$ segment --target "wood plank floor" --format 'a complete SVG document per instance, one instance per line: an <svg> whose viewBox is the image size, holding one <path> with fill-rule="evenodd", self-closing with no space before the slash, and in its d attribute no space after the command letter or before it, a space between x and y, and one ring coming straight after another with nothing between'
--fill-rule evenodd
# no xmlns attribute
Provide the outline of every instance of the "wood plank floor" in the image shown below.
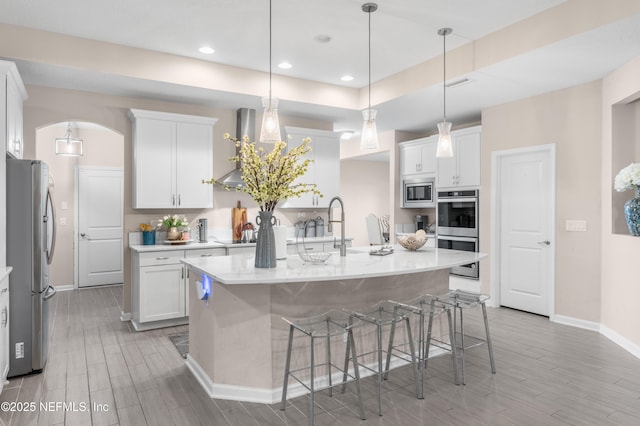
<svg viewBox="0 0 640 426"><path fill-rule="evenodd" d="M393 371L384 386L383 404L384 416L377 416L375 381L371 377L363 380L367 421L358 420L355 394L334 392L333 399L322 393L317 396L316 425L631 425L640 425L640 361L598 333L551 323L545 318L507 309L489 309L497 368L497 375L491 375L486 348L480 347L467 352L467 385L453 385L450 361L446 356L430 361L424 400L415 400L411 369L403 367ZM284 425L305 425L309 397L294 398L283 413L278 406L209 399L189 371L166 335L185 330L186 326L143 332L133 332L130 323L119 321L122 286L59 292L53 300L53 327L49 359L44 373L10 380L0 396L2 402L47 402L52 409L27 412L0 412L0 424L7 425ZM466 330L474 333L474 313L465 313ZM55 403L76 403L76 410L56 408ZM92 409L83 411L81 403Z"/></svg>

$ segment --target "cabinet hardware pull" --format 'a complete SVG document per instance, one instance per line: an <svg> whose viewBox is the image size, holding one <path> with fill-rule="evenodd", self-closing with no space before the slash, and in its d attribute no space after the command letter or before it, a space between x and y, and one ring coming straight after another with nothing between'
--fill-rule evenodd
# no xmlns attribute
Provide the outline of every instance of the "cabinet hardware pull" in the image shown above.
<svg viewBox="0 0 640 426"><path fill-rule="evenodd" d="M178 194L178 206L182 205L181 204L181 196L182 195Z"/></svg>
<svg viewBox="0 0 640 426"><path fill-rule="evenodd" d="M212 256L212 254L201 254L200 257L208 257Z"/></svg>
<svg viewBox="0 0 640 426"><path fill-rule="evenodd" d="M156 257L156 260L167 260L170 258L166 257Z"/></svg>
<svg viewBox="0 0 640 426"><path fill-rule="evenodd" d="M3 288L0 292L0 294L5 294L3 293L8 292L8 288Z"/></svg>
<svg viewBox="0 0 640 426"><path fill-rule="evenodd" d="M172 206L175 206L175 194L173 194L172 197Z"/></svg>

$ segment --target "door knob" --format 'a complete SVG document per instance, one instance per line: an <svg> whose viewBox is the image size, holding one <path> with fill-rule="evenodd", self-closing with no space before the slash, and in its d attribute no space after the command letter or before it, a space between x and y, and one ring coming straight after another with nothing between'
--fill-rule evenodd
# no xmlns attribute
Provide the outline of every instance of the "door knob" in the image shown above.
<svg viewBox="0 0 640 426"><path fill-rule="evenodd" d="M83 237L85 237L86 234L84 233L79 234Z"/></svg>
<svg viewBox="0 0 640 426"><path fill-rule="evenodd" d="M538 244L543 244L549 246L551 244L549 240L545 240L543 241L539 241Z"/></svg>

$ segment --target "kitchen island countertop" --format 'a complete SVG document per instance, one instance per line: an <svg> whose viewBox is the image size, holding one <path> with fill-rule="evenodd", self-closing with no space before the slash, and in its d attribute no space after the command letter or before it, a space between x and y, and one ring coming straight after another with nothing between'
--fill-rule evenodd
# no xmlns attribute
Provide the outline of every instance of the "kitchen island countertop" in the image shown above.
<svg viewBox="0 0 640 426"><path fill-rule="evenodd" d="M207 275L217 282L228 285L247 284L280 284L290 282L304 282L379 277L433 271L476 262L484 258L487 254L462 251L423 247L415 251L408 251L399 246L394 246L394 253L384 256L376 256L368 254L372 247L350 247L346 256L342 257L335 253L324 263L316 264L305 263L298 255L288 255L286 259L278 260L276 268L255 268L254 263L254 254L250 253L227 257L189 258L180 260L193 270L201 274Z"/></svg>

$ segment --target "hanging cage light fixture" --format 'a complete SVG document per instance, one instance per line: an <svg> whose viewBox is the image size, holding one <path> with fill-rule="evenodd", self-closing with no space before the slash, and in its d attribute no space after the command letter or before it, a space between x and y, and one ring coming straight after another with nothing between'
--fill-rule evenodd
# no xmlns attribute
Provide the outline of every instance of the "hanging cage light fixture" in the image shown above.
<svg viewBox="0 0 640 426"><path fill-rule="evenodd" d="M83 156L83 139L72 138L72 131L71 124L69 121L65 135L61 138L55 138L55 151L56 155L69 156Z"/></svg>
<svg viewBox="0 0 640 426"><path fill-rule="evenodd" d="M377 112L376 110L371 109L371 14L377 10L378 6L374 3L366 3L362 5L362 11L368 14L368 77L369 81L368 86L368 108L362 112L363 116L363 126L361 138L360 149L378 149L378 138L375 120Z"/></svg>
<svg viewBox="0 0 640 426"><path fill-rule="evenodd" d="M269 92L268 97L262 98L262 103L264 108L263 113L262 124L260 134L260 142L267 143L275 143L281 141L280 128L277 111L278 105L278 98L272 96L272 0L269 0Z"/></svg>
<svg viewBox="0 0 640 426"><path fill-rule="evenodd" d="M452 28L442 28L438 30L438 35L443 36L443 121L437 124L439 135L437 146L436 157L441 158L453 157L453 153L451 137L451 129L452 123L447 121L446 116L446 36L452 33Z"/></svg>

